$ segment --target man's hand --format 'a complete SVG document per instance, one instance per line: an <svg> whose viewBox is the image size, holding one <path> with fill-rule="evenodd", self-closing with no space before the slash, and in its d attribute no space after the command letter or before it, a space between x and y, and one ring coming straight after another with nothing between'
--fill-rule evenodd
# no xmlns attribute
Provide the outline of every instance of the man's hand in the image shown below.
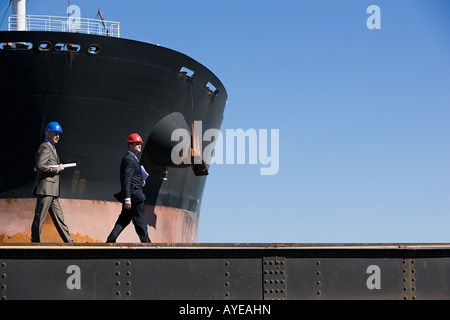
<svg viewBox="0 0 450 320"><path fill-rule="evenodd" d="M145 179L142 184L142 187L144 187L146 183Z"/></svg>
<svg viewBox="0 0 450 320"><path fill-rule="evenodd" d="M124 208L128 210L131 208L131 202L130 200L126 200L124 203Z"/></svg>
<svg viewBox="0 0 450 320"><path fill-rule="evenodd" d="M58 171L59 173L63 171L65 169L61 163L58 167Z"/></svg>

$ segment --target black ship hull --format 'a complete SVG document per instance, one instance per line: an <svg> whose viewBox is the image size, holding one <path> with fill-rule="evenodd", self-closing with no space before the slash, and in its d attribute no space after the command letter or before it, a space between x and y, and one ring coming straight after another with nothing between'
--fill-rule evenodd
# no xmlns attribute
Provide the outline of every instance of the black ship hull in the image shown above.
<svg viewBox="0 0 450 320"><path fill-rule="evenodd" d="M107 232L112 228L121 206L112 195L120 190L119 175L120 161L126 151L126 137L135 131L141 135L145 143L140 161L150 174L145 187L147 214L150 235L156 242L196 242L199 215L206 176L196 176L190 167L177 167L168 161L168 154L154 138L162 135L170 142L169 134L179 123L170 119L184 120L188 128L196 121L202 121L203 131L212 128L220 129L227 95L222 83L205 67L183 54L166 48L130 40L83 34L54 32L0 32L0 69L3 75L0 81L1 134L4 139L0 167L0 212L2 223L0 233L5 241L26 233L31 225L35 200L31 194L34 179L35 153L44 136L44 126L51 121L59 121L64 132L57 147L62 163L76 162L78 167L65 170L61 176L61 201L71 233L80 236L81 241L105 241ZM135 242L137 238L132 231L117 240L124 242ZM180 72L187 69L192 70L193 75ZM12 48L6 47L6 43L17 44ZM214 93L206 84L213 84Z"/></svg>

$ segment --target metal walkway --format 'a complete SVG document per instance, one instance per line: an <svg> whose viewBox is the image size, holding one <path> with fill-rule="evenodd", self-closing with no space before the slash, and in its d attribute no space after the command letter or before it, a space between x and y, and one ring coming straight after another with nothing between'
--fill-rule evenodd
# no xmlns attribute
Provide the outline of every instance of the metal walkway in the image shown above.
<svg viewBox="0 0 450 320"><path fill-rule="evenodd" d="M450 244L148 244L0 244L0 295L3 300L28 299L68 299L101 300L122 299L219 300L249 300L348 299L450 299Z"/></svg>

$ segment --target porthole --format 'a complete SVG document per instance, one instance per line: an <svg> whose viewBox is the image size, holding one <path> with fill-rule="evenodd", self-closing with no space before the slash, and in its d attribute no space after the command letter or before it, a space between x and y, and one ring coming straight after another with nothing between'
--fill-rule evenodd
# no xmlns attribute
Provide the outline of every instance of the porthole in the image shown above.
<svg viewBox="0 0 450 320"><path fill-rule="evenodd" d="M209 81L206 85L206 89L208 90L211 95L213 94L217 95L218 93L218 89L216 89L216 87L210 82Z"/></svg>
<svg viewBox="0 0 450 320"><path fill-rule="evenodd" d="M186 76L191 78L193 77L195 72L193 70L189 69L188 68L183 66L180 70L179 73L182 74L186 75Z"/></svg>
<svg viewBox="0 0 450 320"><path fill-rule="evenodd" d="M96 55L100 53L100 46L96 44L92 44L87 47L86 52L90 55Z"/></svg>
<svg viewBox="0 0 450 320"><path fill-rule="evenodd" d="M30 50L33 48L33 44L29 42L3 42L1 43L0 44L0 50Z"/></svg>
<svg viewBox="0 0 450 320"><path fill-rule="evenodd" d="M67 43L58 43L55 45L55 49L56 51L69 52L78 52L81 50L81 46L77 44Z"/></svg>
<svg viewBox="0 0 450 320"><path fill-rule="evenodd" d="M47 52L51 50L52 46L52 44L50 42L46 41L43 41L39 42L39 43L37 47L39 51L43 52Z"/></svg>

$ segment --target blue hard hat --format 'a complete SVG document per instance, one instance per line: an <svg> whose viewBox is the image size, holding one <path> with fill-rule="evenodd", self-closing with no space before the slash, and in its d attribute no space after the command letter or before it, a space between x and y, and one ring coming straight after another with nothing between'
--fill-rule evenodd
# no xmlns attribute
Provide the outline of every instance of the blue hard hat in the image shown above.
<svg viewBox="0 0 450 320"><path fill-rule="evenodd" d="M62 129L58 122L50 122L50 124L49 122L45 128L45 132L50 131L54 131L63 133Z"/></svg>

